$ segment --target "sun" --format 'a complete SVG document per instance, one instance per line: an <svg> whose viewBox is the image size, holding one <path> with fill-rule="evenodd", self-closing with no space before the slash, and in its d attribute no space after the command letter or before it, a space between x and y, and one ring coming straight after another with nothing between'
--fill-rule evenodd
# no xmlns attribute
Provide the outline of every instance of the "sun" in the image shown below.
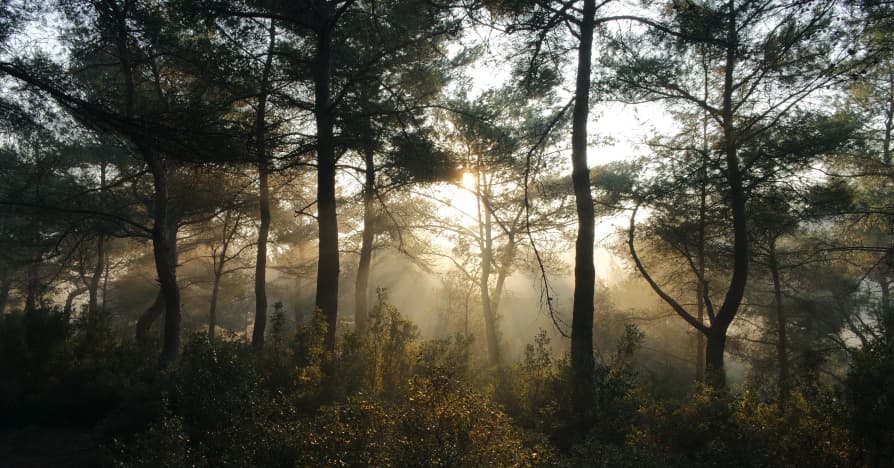
<svg viewBox="0 0 894 468"><path fill-rule="evenodd" d="M465 172L462 174L461 185L468 190L474 190L476 183L476 178L474 174L470 172Z"/></svg>

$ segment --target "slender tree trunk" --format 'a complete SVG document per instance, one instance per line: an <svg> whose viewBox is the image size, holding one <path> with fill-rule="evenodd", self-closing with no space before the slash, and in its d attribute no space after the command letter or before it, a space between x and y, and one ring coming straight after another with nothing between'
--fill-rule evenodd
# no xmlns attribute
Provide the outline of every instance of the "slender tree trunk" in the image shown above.
<svg viewBox="0 0 894 468"><path fill-rule="evenodd" d="M699 170L700 183L699 204L699 226L697 252L697 262L698 274L696 291L697 297L697 319L700 324L705 324L705 295L708 294L705 278L706 273L705 250L707 215L707 199L708 191L707 166L710 149L708 135L708 124L710 117L706 110L703 114L702 127L702 163ZM705 365L705 350L706 342L705 335L696 329L696 381L703 384L706 378ZM704 99L706 103L709 98L709 67L703 60L704 84Z"/></svg>
<svg viewBox="0 0 894 468"><path fill-rule="evenodd" d="M33 313L37 308L40 297L39 275L38 271L39 261L32 261L27 268L26 293L24 309L24 313Z"/></svg>
<svg viewBox="0 0 894 468"><path fill-rule="evenodd" d="M783 306L781 285L776 247L776 238L771 238L769 246L769 262L771 277L773 283L774 299L774 306L776 315L778 339L777 340L778 380L780 395L779 403L783 408L788 397L790 385L787 334L787 321L785 311Z"/></svg>
<svg viewBox="0 0 894 468"><path fill-rule="evenodd" d="M338 313L339 262L338 231L335 192L336 157L333 136L333 119L330 99L331 30L323 25L317 33L317 47L314 68L315 94L315 110L317 137L317 198L319 238L318 270L315 305L325 315L327 326L325 345L327 352L333 353L335 349Z"/></svg>
<svg viewBox="0 0 894 468"><path fill-rule="evenodd" d="M259 201L260 223L258 234L255 279L255 314L254 327L252 335L252 345L257 349L263 349L267 317L266 273L267 255L267 246L271 219L268 178L270 169L266 145L266 109L269 85L269 76L272 65L273 53L276 37L275 22L271 21L269 32L269 44L260 86L260 93L256 117L255 133L258 164L259 186Z"/></svg>
<svg viewBox="0 0 894 468"><path fill-rule="evenodd" d="M304 278L299 268L299 274L296 281L296 301L295 318L294 316L296 331L300 330L304 323L304 314L305 300L304 287L305 289ZM300 269L305 265L305 247L304 242L299 241L297 246L298 252L298 263Z"/></svg>
<svg viewBox="0 0 894 468"><path fill-rule="evenodd" d="M476 210L479 232L480 263L479 268L479 283L480 299L485 326L485 332L488 354L488 361L491 366L500 366L499 341L497 327L497 317L493 309L493 303L490 292L490 279L494 260L493 243L493 225L492 214L488 206L491 194L490 187L484 167L483 157L479 153L476 165L475 189L476 201Z"/></svg>
<svg viewBox="0 0 894 468"><path fill-rule="evenodd" d="M153 302L148 309L143 312L138 319L136 326L135 338L138 343L146 343L149 337L149 332L154 321L161 316L165 309L164 295L162 293L160 289Z"/></svg>
<svg viewBox="0 0 894 468"><path fill-rule="evenodd" d="M87 327L88 342L92 342L95 337L99 324L99 303L98 299L100 283L105 269L105 237L101 232L97 238L96 264L91 278L87 286L89 294L88 306ZM104 191L106 183L106 162L100 162L100 192Z"/></svg>
<svg viewBox="0 0 894 468"><path fill-rule="evenodd" d="M490 294L489 282L491 274L492 251L488 248L484 248L481 253L479 285L483 316L484 316L489 363L491 366L499 366L500 362L499 343L497 329L496 316L493 310L493 305Z"/></svg>
<svg viewBox="0 0 894 468"><path fill-rule="evenodd" d="M105 269L103 277L102 298L102 303L100 309L102 316L105 316L108 294L108 284L110 269L110 265L108 252L106 252L105 263Z"/></svg>
<svg viewBox="0 0 894 468"><path fill-rule="evenodd" d="M212 291L209 308L209 312L208 335L209 341L213 342L216 337L216 311L218 299L221 276L219 272L215 270L214 274Z"/></svg>
<svg viewBox="0 0 894 468"><path fill-rule="evenodd" d="M696 381L701 383L705 382L705 335L696 329L695 337L696 339ZM703 288L703 284L700 280L697 285L697 318L699 322L704 323L704 309Z"/></svg>
<svg viewBox="0 0 894 468"><path fill-rule="evenodd" d="M177 257L176 250L176 224L169 212L168 175L165 161L151 150L144 151L153 178L154 188L153 226L152 237L155 263L164 303L165 315L162 351L160 357L160 365L165 368L174 361L179 353L181 316L180 301L180 291L177 283L176 270Z"/></svg>
<svg viewBox="0 0 894 468"><path fill-rule="evenodd" d="M375 177L374 152L371 144L364 152L365 167L366 171L363 193L364 211L364 224L361 242L360 254L355 287L355 320L357 334L365 335L368 328L368 310L367 297L373 244L375 233L375 215L374 211L375 185Z"/></svg>
<svg viewBox="0 0 894 468"><path fill-rule="evenodd" d="M591 403L594 386L593 326L595 283L595 270L593 254L595 239L595 212L591 193L587 157L587 127L591 73L591 59L595 11L595 0L584 0L582 16L573 114L572 141L572 177L578 220L578 228L575 250L574 286L571 342L572 402L575 414L579 416L581 425L586 425L592 412Z"/></svg>

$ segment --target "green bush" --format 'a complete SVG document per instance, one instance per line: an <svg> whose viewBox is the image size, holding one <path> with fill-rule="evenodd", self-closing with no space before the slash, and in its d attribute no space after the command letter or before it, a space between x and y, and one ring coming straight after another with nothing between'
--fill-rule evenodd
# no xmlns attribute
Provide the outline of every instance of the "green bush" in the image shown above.
<svg viewBox="0 0 894 468"><path fill-rule="evenodd" d="M863 446L867 456L876 465L894 459L894 344L878 340L853 353L853 364L846 381L848 401L851 408L851 424L855 435Z"/></svg>
<svg viewBox="0 0 894 468"><path fill-rule="evenodd" d="M404 402L391 402L361 398L353 398L344 403L322 408L315 419L303 425L304 431L297 435L298 466L521 466L548 460L548 450L541 447L531 448L524 443L525 437L514 427L510 418L486 398L467 388L456 388L445 375L435 379L419 378L413 380Z"/></svg>

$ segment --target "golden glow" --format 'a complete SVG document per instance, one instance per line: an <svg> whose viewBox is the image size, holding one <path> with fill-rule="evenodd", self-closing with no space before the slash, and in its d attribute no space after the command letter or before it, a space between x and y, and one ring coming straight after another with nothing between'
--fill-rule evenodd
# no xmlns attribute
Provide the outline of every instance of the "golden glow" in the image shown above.
<svg viewBox="0 0 894 468"><path fill-rule="evenodd" d="M462 174L461 185L465 188L471 190L475 190L476 178L474 174L470 172L465 172Z"/></svg>

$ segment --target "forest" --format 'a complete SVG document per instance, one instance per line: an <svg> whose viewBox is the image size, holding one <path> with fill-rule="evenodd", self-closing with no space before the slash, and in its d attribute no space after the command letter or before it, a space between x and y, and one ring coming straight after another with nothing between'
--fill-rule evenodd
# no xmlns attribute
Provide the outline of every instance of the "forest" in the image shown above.
<svg viewBox="0 0 894 468"><path fill-rule="evenodd" d="M894 460L894 32L894 1L873 0L0 0L0 467L254 466L886 467Z"/></svg>

